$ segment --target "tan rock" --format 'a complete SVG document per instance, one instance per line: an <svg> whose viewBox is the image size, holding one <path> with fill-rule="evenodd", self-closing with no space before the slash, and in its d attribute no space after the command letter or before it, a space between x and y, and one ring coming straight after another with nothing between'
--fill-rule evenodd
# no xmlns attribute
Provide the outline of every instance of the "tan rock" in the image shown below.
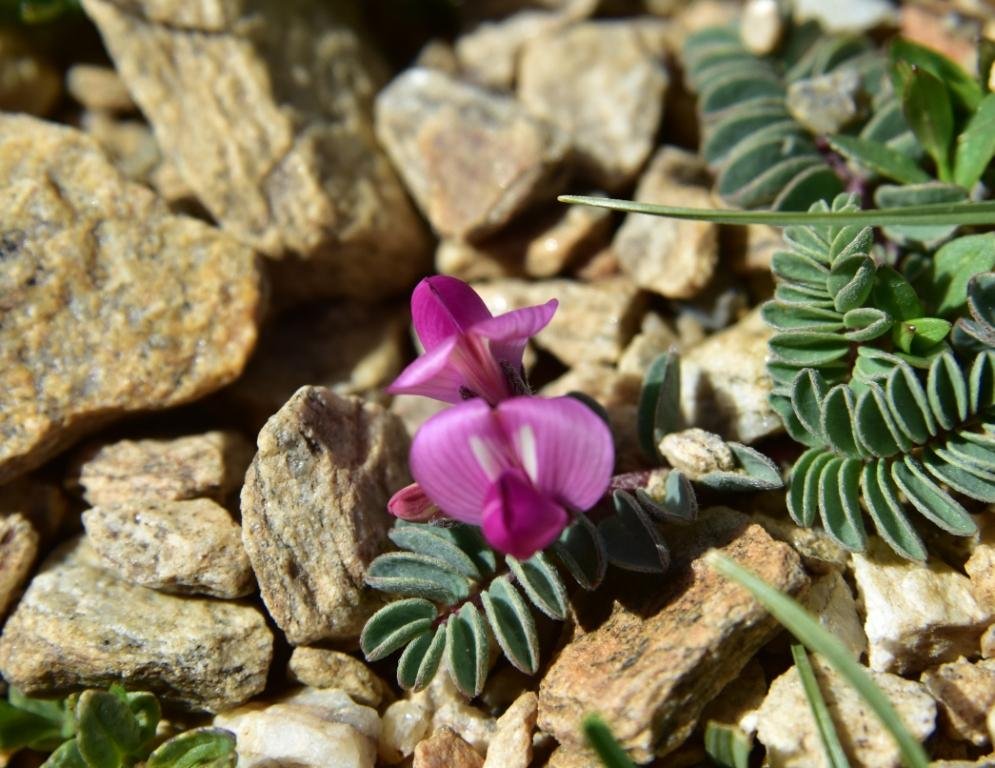
<svg viewBox="0 0 995 768"><path fill-rule="evenodd" d="M802 125L814 134L819 135L838 133L857 117L859 110L857 101L861 86L861 75L856 68L842 67L829 73L814 77L801 79L789 84L785 104L789 113Z"/></svg>
<svg viewBox="0 0 995 768"><path fill-rule="evenodd" d="M427 42L422 48L413 62L411 66L437 70L449 75L460 76L460 64L452 45L446 40L435 38Z"/></svg>
<svg viewBox="0 0 995 768"><path fill-rule="evenodd" d="M239 374L254 343L261 298L259 276L252 251L206 224L171 214L150 190L123 181L89 137L79 132L22 116L0 116L0 230L5 258L0 284L4 314L0 345L0 482L33 468L87 432L131 412L164 408L193 400L228 383Z"/></svg>
<svg viewBox="0 0 995 768"><path fill-rule="evenodd" d="M603 763L593 751L573 746L560 745L551 754L545 768L603 768Z"/></svg>
<svg viewBox="0 0 995 768"><path fill-rule="evenodd" d="M825 574L834 570L845 571L849 563L849 553L819 528L805 528L797 526L785 516L776 518L766 514L754 514L752 520L760 525L775 539L788 543L799 553L807 570L816 574ZM782 502L778 502L777 514L786 515Z"/></svg>
<svg viewBox="0 0 995 768"><path fill-rule="evenodd" d="M661 453L671 466L679 470L692 479L696 479L710 472L717 471L733 471L737 466L730 447L717 435L695 427L666 435L660 442L658 447Z"/></svg>
<svg viewBox="0 0 995 768"><path fill-rule="evenodd" d="M927 47L952 59L969 72L974 72L977 66L977 42L979 34L978 24L974 23L965 15L957 14L956 20L944 13L942 8L909 5L900 7L900 33L903 38ZM991 18L986 9L979 4L976 14L983 20Z"/></svg>
<svg viewBox="0 0 995 768"><path fill-rule="evenodd" d="M767 345L771 332L760 316L759 310L755 310L732 326L711 336L682 355L681 366L681 401L685 422L717 433L728 439L749 443L783 430L780 419L767 402L771 384L765 368Z"/></svg>
<svg viewBox="0 0 995 768"><path fill-rule="evenodd" d="M979 539L964 565L964 569L971 581L972 588L977 601L988 610L995 612L995 524L985 516L981 516L979 523Z"/></svg>
<svg viewBox="0 0 995 768"><path fill-rule="evenodd" d="M769 583L786 592L796 593L808 583L797 556L788 546L773 541L759 526L749 525L745 516L727 509L704 510L697 525L677 530L668 542L672 552L679 555L662 591L641 599L628 590L625 608L617 601L608 620L567 644L551 665L540 686L539 728L554 735L561 743L576 746L580 739L579 722L586 712L598 711L630 754L641 763L674 750L690 736L706 703L737 677L755 651L776 631L778 625L747 592L708 567L699 555L712 546L745 565Z"/></svg>
<svg viewBox="0 0 995 768"><path fill-rule="evenodd" d="M38 554L39 542L39 534L26 517L19 512L9 512L5 510L0 512L0 620L4 617L24 585Z"/></svg>
<svg viewBox="0 0 995 768"><path fill-rule="evenodd" d="M241 542L241 530L228 511L209 499L175 501L146 499L95 507L83 512L83 523L90 543L107 569L132 584L174 594L199 594L228 599L246 596L254 591L255 583L249 561Z"/></svg>
<svg viewBox="0 0 995 768"><path fill-rule="evenodd" d="M139 120L122 120L108 113L91 111L83 114L79 123L85 131L95 138L107 156L124 177L131 181L148 183L162 160L158 144L149 125Z"/></svg>
<svg viewBox="0 0 995 768"><path fill-rule="evenodd" d="M528 114L514 99L459 81L435 70L409 69L393 81L376 99L376 132L421 209L439 235L462 239L478 239L500 228L535 199L553 194L561 184L560 166L567 148L563 137L550 126Z"/></svg>
<svg viewBox="0 0 995 768"><path fill-rule="evenodd" d="M763 56L770 54L776 49L785 27L780 8L777 0L751 0L744 5L740 33L742 41L747 49L756 55Z"/></svg>
<svg viewBox="0 0 995 768"><path fill-rule="evenodd" d="M495 732L491 740L484 763L484 768L528 768L532 760L532 736L536 723L538 708L538 700L534 692L525 692L497 720Z"/></svg>
<svg viewBox="0 0 995 768"><path fill-rule="evenodd" d="M271 703L256 703L216 716L213 725L233 731L237 738L239 768L265 768L275 766L293 766L297 768L373 768L376 757L376 744L380 729L380 722L375 710L355 703L343 691L304 689Z"/></svg>
<svg viewBox="0 0 995 768"><path fill-rule="evenodd" d="M275 270L279 288L299 298L328 295L386 296L404 289L426 270L427 244L424 232L396 176L372 136L371 102L383 80L383 68L333 5L268 0L248 6L239 0L216 0L197 10L175 0L129 0L127 6L107 0L87 0L83 7L98 28L125 84L153 126L164 155L170 158L209 212L223 227L268 256L283 260Z"/></svg>
<svg viewBox="0 0 995 768"><path fill-rule="evenodd" d="M441 729L450 729L480 754L485 754L496 729L495 720L478 708L470 704L462 693L458 690L448 674L443 673L436 675L426 689L411 696L411 701L431 713L431 729L434 733Z"/></svg>
<svg viewBox="0 0 995 768"><path fill-rule="evenodd" d="M0 110L7 112L21 112L42 117L47 116L56 106L61 95L60 75L53 65L37 52L26 38L21 36L17 30L8 26L0 34Z"/></svg>
<svg viewBox="0 0 995 768"><path fill-rule="evenodd" d="M995 621L992 611L978 604L971 590L971 583L967 578L935 558L925 565L898 558L884 543L874 540L866 553L853 553L852 558L853 573L866 616L865 629L869 645L869 664L872 669L902 673L919 671L939 663L977 654L981 633Z"/></svg>
<svg viewBox="0 0 995 768"><path fill-rule="evenodd" d="M995 708L995 659L973 663L960 659L923 673L921 681L939 704L943 728L947 735L954 739L971 742L975 747L986 747L992 743L986 724L986 715Z"/></svg>
<svg viewBox="0 0 995 768"><path fill-rule="evenodd" d="M442 728L435 732L430 738L423 741L415 748L413 768L480 768L483 764L483 758L453 731L447 728Z"/></svg>
<svg viewBox="0 0 995 768"><path fill-rule="evenodd" d="M264 689L274 641L261 612L249 605L199 598L177 597L131 585L95 564L100 561L83 541L71 548L57 551L32 580L22 600L8 620L0 638L0 669L8 682L32 696L56 696L86 687L104 688L113 683L122 683L130 690L149 690L166 703L187 709L217 711L237 706Z"/></svg>
<svg viewBox="0 0 995 768"><path fill-rule="evenodd" d="M772 768L821 768L829 765L824 755L820 737L796 668L792 667L772 683L770 691L758 713L758 738L767 748L767 760ZM844 750L853 765L868 768L899 768L902 764L899 748L893 738L859 694L826 663L819 656L813 656L812 664ZM922 685L887 673L870 672L873 680L889 699L913 737L922 742L933 732L937 706Z"/></svg>
<svg viewBox="0 0 995 768"><path fill-rule="evenodd" d="M240 487L253 453L252 445L238 433L231 431L213 431L202 434L160 439L120 440L112 443L96 443L83 447L75 456L66 481L67 487L95 507L147 499L166 501L206 497L222 503Z"/></svg>
<svg viewBox="0 0 995 768"><path fill-rule="evenodd" d="M383 700L393 697L389 687L384 681L360 660L344 652L329 649L312 647L297 647L292 651L288 668L290 678L307 686L318 689L337 688L345 692L356 702L363 705L378 708Z"/></svg>
<svg viewBox="0 0 995 768"><path fill-rule="evenodd" d="M786 247L780 230L768 225L752 224L736 228L730 234L729 240L736 245L730 252L723 252L723 257L736 272L745 274L758 273L767 276L774 253ZM723 246L727 242L723 232Z"/></svg>
<svg viewBox="0 0 995 768"><path fill-rule="evenodd" d="M71 66L67 71L65 80L67 93L86 109L114 112L127 112L134 111L136 107L125 85L114 68L98 65L79 63Z"/></svg>
<svg viewBox="0 0 995 768"><path fill-rule="evenodd" d="M632 283L622 278L586 284L564 279L550 280L534 283L510 279L474 285L492 313L498 314L526 306L543 303L554 297L560 302L551 323L535 337L534 342L570 366L586 363L612 363L616 361L638 325L644 304L642 295Z"/></svg>
<svg viewBox="0 0 995 768"><path fill-rule="evenodd" d="M404 423L409 435L413 436L419 427L429 418L449 406L439 401L420 396L410 395L399 395L394 397L390 407L390 411L400 417Z"/></svg>
<svg viewBox="0 0 995 768"><path fill-rule="evenodd" d="M793 0L793 8L796 21L816 20L828 32L861 32L879 26L893 25L897 20L896 8L887 0L840 0L830 6L820 0Z"/></svg>
<svg viewBox="0 0 995 768"><path fill-rule="evenodd" d="M391 494L409 482L407 463L408 438L401 420L381 407L355 398L343 398L322 387L302 387L267 423L257 438L258 452L247 473L241 497L243 539L269 613L294 646L326 640L354 641L366 620L381 604L381 597L363 582L367 565L385 548L391 519L385 508Z"/></svg>
<svg viewBox="0 0 995 768"><path fill-rule="evenodd" d="M820 624L850 650L855 659L859 660L867 650L867 639L862 626L853 594L839 570L832 570L814 580L802 603L818 620Z"/></svg>
<svg viewBox="0 0 995 768"><path fill-rule="evenodd" d="M423 706L411 700L400 700L390 705L384 713L378 752L381 761L389 765L397 764L414 754L415 748L428 734L431 723L431 712Z"/></svg>
<svg viewBox="0 0 995 768"><path fill-rule="evenodd" d="M986 659L995 658L995 623L987 628L982 635L980 643L982 656Z"/></svg>
<svg viewBox="0 0 995 768"><path fill-rule="evenodd" d="M640 332L635 335L625 349L618 362L619 373L631 374L643 379L648 368L660 355L679 347L679 341L674 331L666 321L654 312L649 312L644 316Z"/></svg>
<svg viewBox="0 0 995 768"><path fill-rule="evenodd" d="M568 134L580 168L591 183L615 190L633 180L651 153L663 111L663 101L669 79L660 57L647 47L644 37L629 22L600 21L580 23L533 40L526 45L521 55L518 85L519 99L535 114L552 122Z"/></svg>

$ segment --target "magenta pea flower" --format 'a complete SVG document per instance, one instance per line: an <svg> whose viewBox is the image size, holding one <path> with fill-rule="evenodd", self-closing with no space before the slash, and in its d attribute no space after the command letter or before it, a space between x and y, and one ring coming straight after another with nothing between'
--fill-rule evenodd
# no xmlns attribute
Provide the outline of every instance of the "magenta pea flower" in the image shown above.
<svg viewBox="0 0 995 768"><path fill-rule="evenodd" d="M558 306L555 298L542 305L523 308L493 317L478 294L466 283L448 276L433 276L422 280L412 293L411 306L413 325L426 352L405 369L388 389L389 393L422 395L455 404L473 397L480 397L492 405L525 392L521 374L524 347L529 338L548 324Z"/></svg>
<svg viewBox="0 0 995 768"><path fill-rule="evenodd" d="M493 408L478 398L448 409L430 418L414 436L410 457L411 472L421 489L447 517L481 527L488 542L496 549L523 560L553 543L571 519L571 512L587 510L599 501L608 487L615 462L612 435L604 422L584 404L573 398L517 397L501 401Z"/></svg>

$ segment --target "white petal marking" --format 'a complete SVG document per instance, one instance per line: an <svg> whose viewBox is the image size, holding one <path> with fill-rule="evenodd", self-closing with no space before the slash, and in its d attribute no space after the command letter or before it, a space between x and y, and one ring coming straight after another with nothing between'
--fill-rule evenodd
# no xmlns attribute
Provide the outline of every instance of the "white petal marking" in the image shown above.
<svg viewBox="0 0 995 768"><path fill-rule="evenodd" d="M534 484L537 482L538 472L538 459L535 433L533 428L529 423L521 426L516 437L518 453L523 469Z"/></svg>
<svg viewBox="0 0 995 768"><path fill-rule="evenodd" d="M473 454L484 473L491 482L495 481L499 475L500 471L497 459L491 446L484 440L478 436L474 435L469 437L469 444Z"/></svg>

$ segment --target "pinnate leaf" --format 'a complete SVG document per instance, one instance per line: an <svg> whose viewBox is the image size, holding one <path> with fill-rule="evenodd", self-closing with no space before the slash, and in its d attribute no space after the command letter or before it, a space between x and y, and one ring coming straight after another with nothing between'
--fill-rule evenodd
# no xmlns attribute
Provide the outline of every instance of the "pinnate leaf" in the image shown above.
<svg viewBox="0 0 995 768"><path fill-rule="evenodd" d="M237 760L235 735L230 731L221 728L205 727L184 732L166 741L150 755L145 768L234 768Z"/></svg>

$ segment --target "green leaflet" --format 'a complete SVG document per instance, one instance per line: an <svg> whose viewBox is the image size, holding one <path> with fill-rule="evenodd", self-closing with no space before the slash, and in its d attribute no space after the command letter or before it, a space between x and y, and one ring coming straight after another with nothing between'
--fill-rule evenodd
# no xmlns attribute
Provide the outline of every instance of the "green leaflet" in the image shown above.
<svg viewBox="0 0 995 768"><path fill-rule="evenodd" d="M955 535L967 536L977 532L977 526L964 508L930 479L920 462L912 456L905 456L903 460L892 462L892 476L898 486L912 505L924 516L939 527Z"/></svg>
<svg viewBox="0 0 995 768"><path fill-rule="evenodd" d="M478 609L471 603L465 603L456 614L449 619L446 626L446 635L445 656L447 668L454 683L467 698L473 698L481 693L486 678L489 661L489 645L487 629Z"/></svg>
<svg viewBox="0 0 995 768"><path fill-rule="evenodd" d="M771 490L783 487L780 470L771 459L750 447L730 440L727 444L733 453L742 471L712 471L699 478L698 483L722 492ZM680 473L672 472L668 479L668 486L672 475L677 475L677 480L683 477ZM683 521L688 522L688 518L684 516Z"/></svg>
<svg viewBox="0 0 995 768"><path fill-rule="evenodd" d="M476 563L458 546L454 542L447 529L436 526L396 525L387 533L394 544L403 549L440 560L448 565L455 572L470 579L480 579L482 575Z"/></svg>
<svg viewBox="0 0 995 768"><path fill-rule="evenodd" d="M969 190L979 181L995 154L995 95L988 94L980 102L964 130L958 137L955 151L953 177L955 183Z"/></svg>
<svg viewBox="0 0 995 768"><path fill-rule="evenodd" d="M590 747L595 751L605 768L635 768L635 766L615 739L608 727L597 715L592 714L584 717L581 726L585 739Z"/></svg>
<svg viewBox="0 0 995 768"><path fill-rule="evenodd" d="M89 768L87 764L80 753L77 741L73 738L63 744L50 755L46 761L42 764L42 768Z"/></svg>
<svg viewBox="0 0 995 768"><path fill-rule="evenodd" d="M583 589L592 590L598 587L606 574L607 559L596 527L586 515L579 515L573 524L567 527L553 546L553 551Z"/></svg>
<svg viewBox="0 0 995 768"><path fill-rule="evenodd" d="M438 614L434 605L424 598L409 598L388 604L375 613L366 623L360 637L360 646L367 659L372 661L385 657L430 629Z"/></svg>
<svg viewBox="0 0 995 768"><path fill-rule="evenodd" d="M143 745L143 732L127 702L113 693L93 690L88 690L81 694L76 706L77 730L76 740L79 752L89 768L119 768L125 764L127 758L138 750Z"/></svg>
<svg viewBox="0 0 995 768"><path fill-rule="evenodd" d="M378 557L370 564L365 577L366 583L375 588L401 595L419 597L451 605L470 596L470 583L467 578L451 570L447 562L439 558L408 552L391 552Z"/></svg>
<svg viewBox="0 0 995 768"><path fill-rule="evenodd" d="M704 737L705 749L714 764L723 768L749 768L749 759L753 744L752 736L748 736L742 729L735 725L728 725L711 720L706 723Z"/></svg>
<svg viewBox="0 0 995 768"><path fill-rule="evenodd" d="M901 183L912 184L928 182L931 177L906 155L893 149L886 144L859 137L843 135L829 136L830 146L848 159L877 174Z"/></svg>
<svg viewBox="0 0 995 768"><path fill-rule="evenodd" d="M653 361L646 372L640 395L637 417L637 427L641 448L647 457L654 460L659 458L657 445L664 436L678 429L681 421L680 410L680 374L679 359L675 351L661 355Z"/></svg>
<svg viewBox="0 0 995 768"><path fill-rule="evenodd" d="M540 551L524 562L508 556L507 561L510 569L530 600L538 609L551 618L561 621L566 618L568 609L566 588L553 565Z"/></svg>
<svg viewBox="0 0 995 768"><path fill-rule="evenodd" d="M446 639L446 626L438 626L434 631L426 630L409 643L400 656L397 667L397 681L403 690L421 690L429 684L438 670L442 660Z"/></svg>
<svg viewBox="0 0 995 768"><path fill-rule="evenodd" d="M961 237L946 243L933 256L924 276L917 282L917 286L933 313L941 317L949 317L963 314L967 304L968 282L976 275L995 269L995 232Z"/></svg>
<svg viewBox="0 0 995 768"><path fill-rule="evenodd" d="M953 108L945 82L927 70L900 61L895 68L903 82L902 97L903 110L906 119L919 141L936 163L940 181L952 181L952 172L950 162L950 150L954 132Z"/></svg>
<svg viewBox="0 0 995 768"><path fill-rule="evenodd" d="M11 750L27 747L41 751L54 749L74 734L75 726L71 712L67 712L64 701L32 699L20 693L17 689L11 688L8 693L9 701L0 699L0 749Z"/></svg>
<svg viewBox="0 0 995 768"><path fill-rule="evenodd" d="M146 768L234 768L237 759L235 735L231 732L220 728L204 727L185 732L166 741L151 754L146 764Z"/></svg>
<svg viewBox="0 0 995 768"><path fill-rule="evenodd" d="M534 620L528 607L519 592L505 575L494 581L488 590L482 593L482 601L488 621L494 632L495 637L505 655L514 666L527 674L534 674L539 668L539 643Z"/></svg>
<svg viewBox="0 0 995 768"><path fill-rule="evenodd" d="M607 555L610 562L627 570L649 573L662 573L667 570L670 560L669 552L656 527L638 502L628 492L617 490L612 494L612 503L616 514L600 522L597 528L605 544Z"/></svg>
<svg viewBox="0 0 995 768"><path fill-rule="evenodd" d="M895 69L896 89L900 89L905 77L899 65L903 64L909 69L914 66L947 84L950 92L964 111L970 113L976 110L982 97L982 90L977 82L953 61L932 49L902 38L897 38L891 42L889 53L892 65Z"/></svg>

